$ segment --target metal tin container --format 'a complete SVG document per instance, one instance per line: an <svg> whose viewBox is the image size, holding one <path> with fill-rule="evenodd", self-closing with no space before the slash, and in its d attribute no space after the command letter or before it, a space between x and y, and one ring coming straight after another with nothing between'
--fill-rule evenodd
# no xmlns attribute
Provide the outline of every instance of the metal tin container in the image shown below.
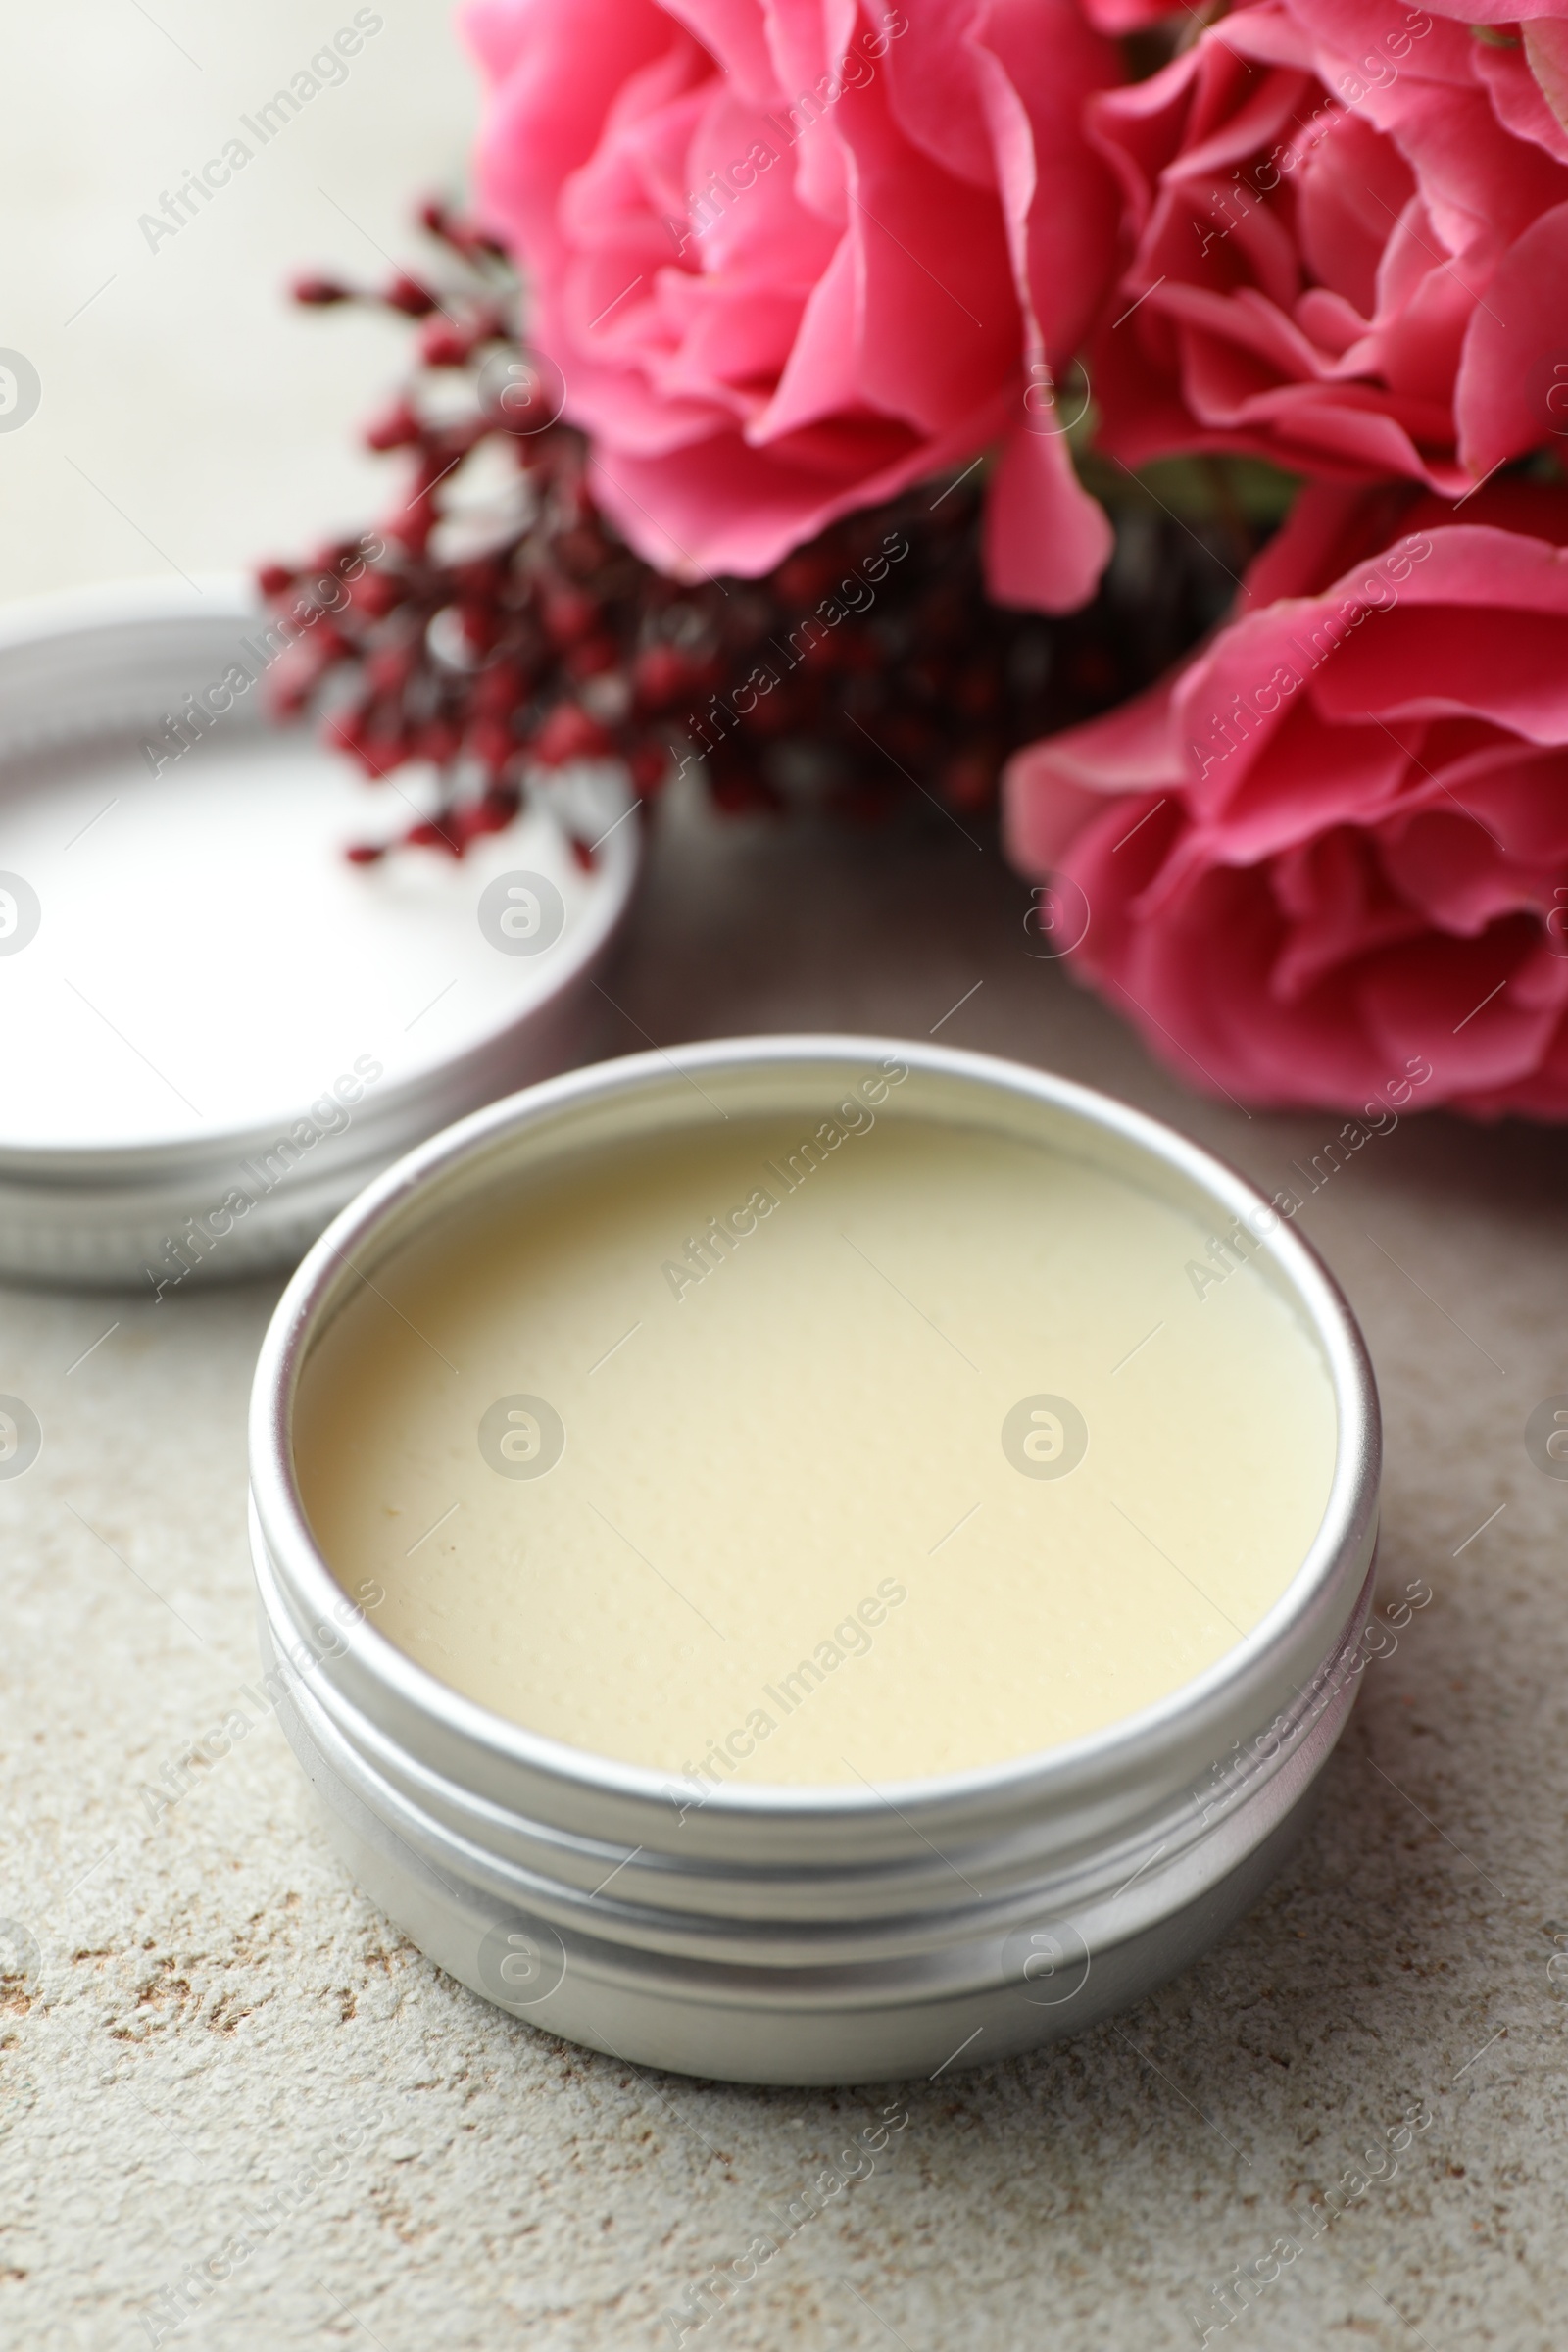
<svg viewBox="0 0 1568 2352"><path fill-rule="evenodd" d="M51 1281L171 1286L293 1262L331 1216L400 1152L481 1103L579 1059L598 1043L606 1002L589 985L626 911L639 864L639 817L615 770L576 771L461 861L421 849L357 867L342 853L357 838L401 832L431 781L409 769L372 792L312 727L268 720L269 672L292 651L238 578L136 583L41 599L0 612L0 1029L8 1041L0 1127L0 1273ZM564 819L602 849L591 875L575 862Z"/></svg>
<svg viewBox="0 0 1568 2352"><path fill-rule="evenodd" d="M251 1414L252 1528L264 1653L284 1727L361 1886L446 1971L512 2013L593 2049L698 2076L781 2083L875 2082L989 2062L1077 2030L1140 1997L1201 1952L1259 1892L1288 1851L1353 1699L1372 1584L1380 1448L1376 1394L1365 1350L1346 1302L1312 1251L1245 1180L1170 1130L1098 1094L1017 1064L898 1041L804 1036L714 1043L590 1067L491 1106L410 1154L344 1212L304 1262L281 1301L261 1354ZM1317 1341L1338 1405L1338 1456L1320 1532L1282 1598L1249 1637L1172 1696L1096 1735L1006 1764L887 1788L726 1786L682 1814L661 1775L540 1738L454 1692L352 1613L314 1542L292 1471L292 1426L301 1365L339 1304L430 1219L569 1153L615 1150L713 1115L814 1110L851 1074L894 1053L909 1067L896 1111L1054 1145L1186 1209L1213 1231L1249 1216L1262 1238L1252 1260Z"/></svg>

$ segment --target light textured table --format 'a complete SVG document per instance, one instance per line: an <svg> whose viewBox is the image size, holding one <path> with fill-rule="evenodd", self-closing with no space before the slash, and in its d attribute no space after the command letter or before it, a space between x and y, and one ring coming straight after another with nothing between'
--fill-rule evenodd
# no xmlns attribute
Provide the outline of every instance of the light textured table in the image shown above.
<svg viewBox="0 0 1568 2352"><path fill-rule="evenodd" d="M36 1974L10 1984L0 2245L0 2341L18 2346L145 2342L136 2311L235 2235L255 2249L185 2326L190 2340L251 2351L371 2336L387 2349L672 2342L661 2319L714 2263L730 2264L884 2102L884 2094L740 2090L650 2076L557 2043L490 2010L427 1964L344 1881L278 1730L241 1690L254 1669L241 1426L252 1356L275 1290L261 1285L150 1302L12 1293L5 1300L0 1389L29 1397L48 1439L27 1478L3 1486L6 1832L2 1908L36 1940ZM1265 2290L1236 2333L1280 2350L1342 2340L1543 2347L1560 2340L1564 2001L1546 1973L1568 1907L1564 1834L1567 1488L1534 1469L1520 1440L1529 1407L1568 1383L1562 1138L1427 1120L1368 1145L1302 1214L1365 1320L1389 1418L1385 1584L1428 1577L1438 1595L1366 1681L1309 1843L1262 1904L1210 1957L1135 2011L1049 2053L906 2090L908 2122L865 2177L782 2248L702 2339L747 2345L1180 2346L1230 2269L1314 2229L1307 2206L1417 2101L1433 2115L1390 2180L1369 2189ZM1173 1119L1272 1186L1334 1123L1215 1110L1152 1069L1111 1016L1025 953L1020 887L952 831L834 841L673 827L660 845L616 992L626 1043L801 1024L926 1032L971 990L940 1034L1091 1079ZM234 1710L257 1720L226 1756L165 1779L184 1746ZM338 2132L350 2150L313 2183L313 2152Z"/></svg>
<svg viewBox="0 0 1568 2352"><path fill-rule="evenodd" d="M40 1463L0 1490L0 1914L18 1924L0 1945L0 2344L145 2345L141 2311L232 2239L253 2245L176 2340L248 2352L373 2341L389 2352L671 2344L662 2315L749 2246L884 2103L882 2094L733 2090L645 2075L534 2034L437 1975L349 1886L328 1852L280 1732L241 1692L256 1664L244 1520L243 1414L252 1360L274 1292L261 1286L142 1301L13 1292L0 1298L0 1391L27 1396L48 1432ZM1136 2010L1048 2054L906 2089L907 2126L690 2344L1163 2352L1223 2316L1212 2287L1316 2229L1308 2204L1419 2101L1431 2127L1212 2343L1555 2350L1563 2337L1564 2002L1547 1970L1567 1922L1568 1488L1539 1475L1521 1444L1529 1409L1568 1384L1568 1138L1426 1119L1368 1146L1302 1212L1365 1323L1388 1415L1384 1583L1428 1577L1438 1596L1366 1678L1312 1837L1273 1892L1208 1959ZM272 294L287 267L394 247L401 196L457 167L469 99L437 6L395 5L358 64L172 245L145 248L136 217L348 18L285 0L264 12L95 0L70 17L16 10L0 35L0 176L13 236L0 343L29 351L45 384L38 416L0 443L9 593L153 568L230 565L374 510L339 436L392 361L379 326L290 319ZM1024 953L1024 895L998 861L935 820L929 833L834 841L673 829L660 845L616 994L629 1018L609 1049L754 1028L867 1026L1005 1052L1109 1087L1220 1149L1272 1189L1338 1122L1216 1110L1153 1068L1113 1017ZM181 1773L181 1752L235 1709L254 1720L228 1753Z"/></svg>

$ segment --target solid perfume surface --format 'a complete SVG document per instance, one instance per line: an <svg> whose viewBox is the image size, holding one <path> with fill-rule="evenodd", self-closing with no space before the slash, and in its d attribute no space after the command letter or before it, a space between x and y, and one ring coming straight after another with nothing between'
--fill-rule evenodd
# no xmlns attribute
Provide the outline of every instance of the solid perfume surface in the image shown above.
<svg viewBox="0 0 1568 2352"><path fill-rule="evenodd" d="M307 1361L295 1417L297 1473L318 1543L345 1586L373 1575L388 1592L375 1623L404 1651L460 1691L539 1734L661 1772L696 1793L739 1782L857 1786L1000 1763L1103 1728L1175 1690L1230 1650L1279 1600L1317 1534L1336 1463L1336 1405L1321 1348L1253 1263L1214 1280L1204 1233L1181 1210L1081 1158L985 1130L875 1113L856 1097L854 1116L721 1121L615 1149L436 1218L337 1313Z"/></svg>

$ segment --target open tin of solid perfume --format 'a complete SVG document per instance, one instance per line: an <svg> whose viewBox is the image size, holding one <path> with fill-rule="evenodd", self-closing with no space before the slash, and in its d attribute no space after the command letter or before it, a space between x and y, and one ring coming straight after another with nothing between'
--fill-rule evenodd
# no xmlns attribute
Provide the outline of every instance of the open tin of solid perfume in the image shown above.
<svg viewBox="0 0 1568 2352"><path fill-rule="evenodd" d="M461 859L409 850L370 865L350 864L344 850L368 831L402 831L420 786L404 770L374 791L309 727L269 720L267 672L281 646L243 581L213 579L183 587L150 581L43 599L0 612L0 1022L6 1038L6 1084L0 1105L0 1274L150 1288L156 1297L182 1283L288 1263L370 1176L410 1145L497 1095L582 1058L605 1005L590 983L628 906L639 863L639 815L614 770L577 771ZM573 855L571 836L599 846L591 872Z"/></svg>
<svg viewBox="0 0 1568 2352"><path fill-rule="evenodd" d="M251 1432L252 1529L268 1690L360 1885L444 1970L515 2016L601 2051L701 2076L789 2083L874 2081L986 2063L1082 2028L1136 1999L1203 1951L1258 1893L1290 1850L1355 1693L1372 1587L1380 1453L1377 1397L1361 1338L1337 1288L1279 1208L1193 1143L1104 1097L1024 1066L896 1040L801 1036L718 1042L599 1065L538 1085L428 1141L369 1186L312 1250L281 1300L258 1364Z"/></svg>

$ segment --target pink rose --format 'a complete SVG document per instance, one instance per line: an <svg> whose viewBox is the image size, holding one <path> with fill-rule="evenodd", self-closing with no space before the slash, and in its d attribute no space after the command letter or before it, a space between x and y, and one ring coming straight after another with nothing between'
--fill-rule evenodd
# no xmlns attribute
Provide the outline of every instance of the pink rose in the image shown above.
<svg viewBox="0 0 1568 2352"><path fill-rule="evenodd" d="M493 85L477 168L485 213L528 272L532 335L564 373L567 416L590 436L594 493L634 548L666 572L763 574L831 521L1000 445L987 527L989 579L1000 600L1060 611L1087 599L1110 549L1104 513L1078 485L1051 395L1102 304L1114 257L1115 186L1082 132L1084 96L1119 76L1118 53L1064 0L473 0L466 25Z"/></svg>
<svg viewBox="0 0 1568 2352"><path fill-rule="evenodd" d="M1498 28L1500 45L1508 45L1514 32L1537 28L1542 20L1568 19L1568 0L1430 0L1431 7L1437 14L1457 20L1469 25Z"/></svg>
<svg viewBox="0 0 1568 2352"><path fill-rule="evenodd" d="M1128 466L1180 449L1239 450L1322 479L1414 478L1453 497L1568 424L1568 147L1549 52L1563 27L1495 35L1387 0L1261 0L1226 17L1150 80L1091 100L1091 133L1120 174L1127 213L1128 264L1095 343L1090 369L1103 416L1102 445Z"/></svg>
<svg viewBox="0 0 1568 2352"><path fill-rule="evenodd" d="M1568 1116L1568 492L1514 481L1490 487L1460 514L1420 493L1313 488L1250 571L1237 616L1170 680L1106 717L1032 747L1013 760L1004 786L1009 850L1025 873L1059 876L1055 899L1088 922L1073 961L1193 1084L1255 1102L1363 1107L1424 1066L1419 1102L1448 1102L1474 1113Z"/></svg>
<svg viewBox="0 0 1568 2352"><path fill-rule="evenodd" d="M1114 35L1142 29L1170 20L1172 13L1167 0L1083 0L1084 10L1090 22L1097 29Z"/></svg>

